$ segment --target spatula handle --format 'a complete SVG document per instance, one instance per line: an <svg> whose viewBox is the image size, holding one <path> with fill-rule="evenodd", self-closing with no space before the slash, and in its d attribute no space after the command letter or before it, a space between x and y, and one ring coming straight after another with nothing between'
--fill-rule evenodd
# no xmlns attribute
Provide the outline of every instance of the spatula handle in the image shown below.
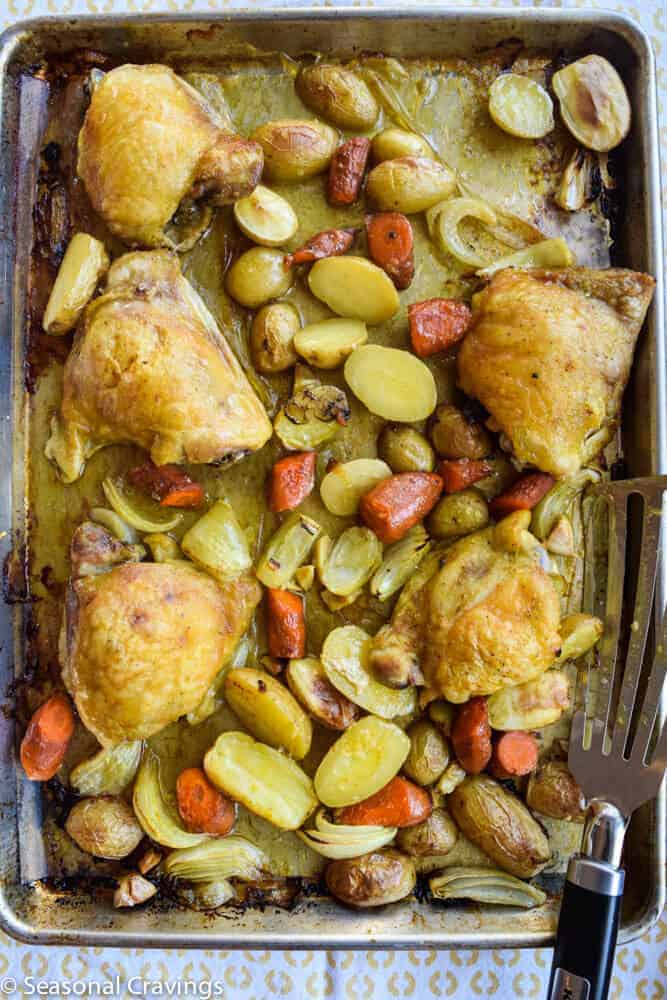
<svg viewBox="0 0 667 1000"><path fill-rule="evenodd" d="M606 1000L613 966L623 888L624 872L611 865L578 855L570 863L564 889L548 994L548 1000Z"/></svg>

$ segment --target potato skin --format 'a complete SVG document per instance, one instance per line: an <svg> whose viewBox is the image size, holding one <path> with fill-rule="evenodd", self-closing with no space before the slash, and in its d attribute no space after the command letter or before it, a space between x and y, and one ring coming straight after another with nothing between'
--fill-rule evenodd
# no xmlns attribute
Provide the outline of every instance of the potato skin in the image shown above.
<svg viewBox="0 0 667 1000"><path fill-rule="evenodd" d="M269 374L283 371L295 365L298 359L294 346L294 336L300 328L300 321L297 311L291 304L284 302L273 302L260 309L253 319L250 337L250 349L255 368L262 373Z"/></svg>
<svg viewBox="0 0 667 1000"><path fill-rule="evenodd" d="M471 488L444 496L435 507L427 519L427 527L430 535L436 539L452 538L471 533L487 526L489 522L489 515L488 506L482 494L477 490Z"/></svg>
<svg viewBox="0 0 667 1000"><path fill-rule="evenodd" d="M542 829L522 802L497 782L485 775L476 775L467 778L448 796L447 804L455 821L466 837L482 850L501 868L520 878L531 878L543 869L552 856L548 840Z"/></svg>
<svg viewBox="0 0 667 1000"><path fill-rule="evenodd" d="M379 109L376 100L364 81L353 72L340 66L319 64L302 69L296 78L295 87L297 93L305 105L333 124L345 129L360 131L370 129L376 121Z"/></svg>
<svg viewBox="0 0 667 1000"><path fill-rule="evenodd" d="M337 146L339 136L337 131L324 123L310 120L285 119L266 123L255 129L252 136L253 140L259 143L264 153L264 177L269 180L295 182L317 175L327 169Z"/></svg>
<svg viewBox="0 0 667 1000"><path fill-rule="evenodd" d="M268 674L250 667L230 669L225 678L224 690L226 702L243 724L257 739L277 749L284 749L297 760L302 759L309 751L312 738L312 723L294 697L280 681Z"/></svg>
<svg viewBox="0 0 667 1000"><path fill-rule="evenodd" d="M83 799L77 802L69 813L65 826L68 834L82 850L96 857L114 860L122 859L132 852L143 838L144 833L131 808L123 799L113 796L98 796Z"/></svg>
<svg viewBox="0 0 667 1000"><path fill-rule="evenodd" d="M430 785L440 777L447 765L450 757L448 744L446 738L434 723L424 719L420 719L411 724L408 728L407 733L410 738L411 744L408 756L403 766L403 771L414 781L422 786Z"/></svg>
<svg viewBox="0 0 667 1000"><path fill-rule="evenodd" d="M585 799L582 791L569 769L565 761L553 760L544 763L530 778L526 792L526 801L529 807L535 811L551 818L581 822L585 813Z"/></svg>
<svg viewBox="0 0 667 1000"><path fill-rule="evenodd" d="M431 418L429 429L430 438L439 456L448 459L458 459L462 458L479 459L487 457L493 449L492 439L486 429L476 422L468 420L462 411L450 404L440 404Z"/></svg>
<svg viewBox="0 0 667 1000"><path fill-rule="evenodd" d="M433 809L432 814L420 824L399 831L396 840L397 846L408 855L415 856L444 855L453 849L458 839L458 828L445 808Z"/></svg>
<svg viewBox="0 0 667 1000"><path fill-rule="evenodd" d="M333 861L328 864L325 871L325 881L330 892L339 900L353 907L375 907L398 901L406 897L414 888L416 881L416 873L413 862L405 855L393 849L376 851L354 859Z"/></svg>
<svg viewBox="0 0 667 1000"><path fill-rule="evenodd" d="M422 157L405 156L382 162L372 169L367 178L367 194L374 207L382 211L397 211L408 215L424 211L453 194L456 182L454 175L448 168L430 158Z"/></svg>
<svg viewBox="0 0 667 1000"><path fill-rule="evenodd" d="M435 460L433 448L424 436L412 427L401 425L394 425L388 424L383 430L378 441L378 454L391 468L394 473L409 472L430 472L434 470Z"/></svg>

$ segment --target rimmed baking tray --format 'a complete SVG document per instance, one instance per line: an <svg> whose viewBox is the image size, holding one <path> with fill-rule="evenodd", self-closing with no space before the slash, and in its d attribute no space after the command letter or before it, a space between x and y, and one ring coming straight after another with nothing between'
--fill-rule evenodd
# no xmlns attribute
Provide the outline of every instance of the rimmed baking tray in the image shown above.
<svg viewBox="0 0 667 1000"><path fill-rule="evenodd" d="M656 294L639 347L625 403L623 434L630 475L667 473L662 267L655 69L649 41L637 23L619 14L601 11L452 9L431 4L411 7L238 10L215 16L61 17L23 22L0 38L0 130L2 142L2 182L0 190L0 551L8 575L19 575L24 557L27 429L23 364L27 316L27 270L32 241L36 173L44 123L37 86L21 74L41 61L82 47L128 61L162 61L181 66L193 61L213 64L259 51L334 51L338 57L372 50L399 57L467 56L513 37L526 45L571 53L595 51L608 56L621 72L634 108L632 134L624 146L626 159L620 221L615 243L617 262L655 275ZM502 908L436 907L415 900L377 912L352 912L326 900L305 901L290 912L273 908L236 910L217 918L160 903L138 911L112 911L90 893L22 883L19 860L40 852L38 790L22 779L16 765L16 735L11 710L0 714L0 925L15 938L39 943L125 946L283 948L489 947L540 946L552 943L557 916L558 898L535 911L510 913ZM639 811L631 823L626 849L627 887L620 940L626 941L648 930L665 902L665 787L658 800ZM26 616L21 601L0 605L0 684L10 703L13 682L23 673ZM664 579L658 600L664 601Z"/></svg>

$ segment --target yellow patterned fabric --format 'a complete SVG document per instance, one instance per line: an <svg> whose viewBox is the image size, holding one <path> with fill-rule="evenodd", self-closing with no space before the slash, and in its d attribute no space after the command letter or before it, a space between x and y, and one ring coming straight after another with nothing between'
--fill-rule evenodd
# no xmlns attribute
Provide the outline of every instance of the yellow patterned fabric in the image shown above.
<svg viewBox="0 0 667 1000"><path fill-rule="evenodd" d="M473 1000L477 997L495 997L501 1000L545 997L552 953L544 950L364 952L174 951L23 946L0 933L0 995L103 996L143 997L158 996L266 1000L274 997L289 1000L387 1000L397 998ZM215 12L239 5L252 8L277 6L272 0L237 2L233 0L0 0L0 18L3 28L23 18L51 14L145 12ZM618 950L610 994L612 1000L660 1000L667 997L667 912L646 936ZM534 0L535 6L576 7L614 10L628 14L640 22L652 40L658 63L660 130L662 150L663 217L667 229L667 11L663 0L639 0L635 3L610 0L577 0L563 3ZM325 6L358 6L350 0L325 0ZM486 3L476 0L479 5L510 7L512 0ZM513 0L515 7L532 6L531 2Z"/></svg>

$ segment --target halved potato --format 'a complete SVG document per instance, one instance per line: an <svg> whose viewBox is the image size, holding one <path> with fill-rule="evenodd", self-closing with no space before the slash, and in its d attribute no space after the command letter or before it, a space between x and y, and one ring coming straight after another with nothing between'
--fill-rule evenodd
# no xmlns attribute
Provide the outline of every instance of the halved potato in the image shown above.
<svg viewBox="0 0 667 1000"><path fill-rule="evenodd" d="M99 281L109 268L109 257L103 244L95 238L85 233L76 233L69 243L55 279L43 317L43 328L48 334L62 335L73 329L76 325L83 310L92 297Z"/></svg>
<svg viewBox="0 0 667 1000"><path fill-rule="evenodd" d="M366 342L368 336L365 323L359 320L349 319L330 319L306 325L294 335L294 343L295 351L310 364L320 369L333 369L340 366L356 347Z"/></svg>
<svg viewBox="0 0 667 1000"><path fill-rule="evenodd" d="M499 127L510 134L518 137L533 139L545 137L554 127L553 104L547 91L536 81L528 77L513 73L506 73L497 77L489 89L489 113Z"/></svg>
<svg viewBox="0 0 667 1000"><path fill-rule="evenodd" d="M387 463L378 459L356 459L349 462L337 464L323 479L320 488L320 496L326 508L333 514L344 517L356 515L361 497L381 481L391 475L392 470Z"/></svg>
<svg viewBox="0 0 667 1000"><path fill-rule="evenodd" d="M225 677L224 690L226 702L242 723L256 738L275 748L281 748L298 760L306 756L310 748L312 737L312 725L308 717L292 695L282 683L263 671L248 667L230 670Z"/></svg>
<svg viewBox="0 0 667 1000"><path fill-rule="evenodd" d="M286 671L286 677L290 690L305 709L320 723L330 729L343 730L349 727L359 715L359 708L334 687L328 679L320 661L312 656L301 659L291 659Z"/></svg>
<svg viewBox="0 0 667 1000"><path fill-rule="evenodd" d="M388 420L409 423L425 419L434 411L437 403L437 392L434 378L428 367L416 357L407 351L368 343L354 351L345 364L344 373L345 380L354 393L371 412Z"/></svg>
<svg viewBox="0 0 667 1000"><path fill-rule="evenodd" d="M556 722L570 705L568 677L564 672L559 670L548 670L536 679L514 686L505 688L490 696L487 703L490 723L493 729L504 731L541 729Z"/></svg>
<svg viewBox="0 0 667 1000"><path fill-rule="evenodd" d="M629 132L631 121L631 107L624 84L613 65L601 55L592 54L575 61L554 74L552 84L560 103L560 110L565 124L578 141L588 148L600 152L607 152L619 145Z"/></svg>
<svg viewBox="0 0 667 1000"><path fill-rule="evenodd" d="M395 724L368 715L350 726L331 747L318 767L314 780L315 791L321 802L332 808L351 805L364 800L386 785L398 773L410 750L410 741L406 734Z"/></svg>
<svg viewBox="0 0 667 1000"><path fill-rule="evenodd" d="M327 637L322 648L321 659L326 675L333 685L353 702L372 714L385 719L409 715L415 711L417 704L417 693L414 686L400 689L387 687L373 676L369 663L369 655L372 638L363 629L349 624L335 629Z"/></svg>
<svg viewBox="0 0 667 1000"><path fill-rule="evenodd" d="M298 228L298 218L288 201L265 186L259 184L251 194L234 203L234 216L238 226L245 235L258 244L270 247L280 246L293 237Z"/></svg>
<svg viewBox="0 0 667 1000"><path fill-rule="evenodd" d="M377 325L387 320L397 312L400 302L394 284L385 272L367 259L348 255L328 258L317 261L309 272L308 281L311 292L334 312L341 316L360 320L371 325Z"/></svg>

